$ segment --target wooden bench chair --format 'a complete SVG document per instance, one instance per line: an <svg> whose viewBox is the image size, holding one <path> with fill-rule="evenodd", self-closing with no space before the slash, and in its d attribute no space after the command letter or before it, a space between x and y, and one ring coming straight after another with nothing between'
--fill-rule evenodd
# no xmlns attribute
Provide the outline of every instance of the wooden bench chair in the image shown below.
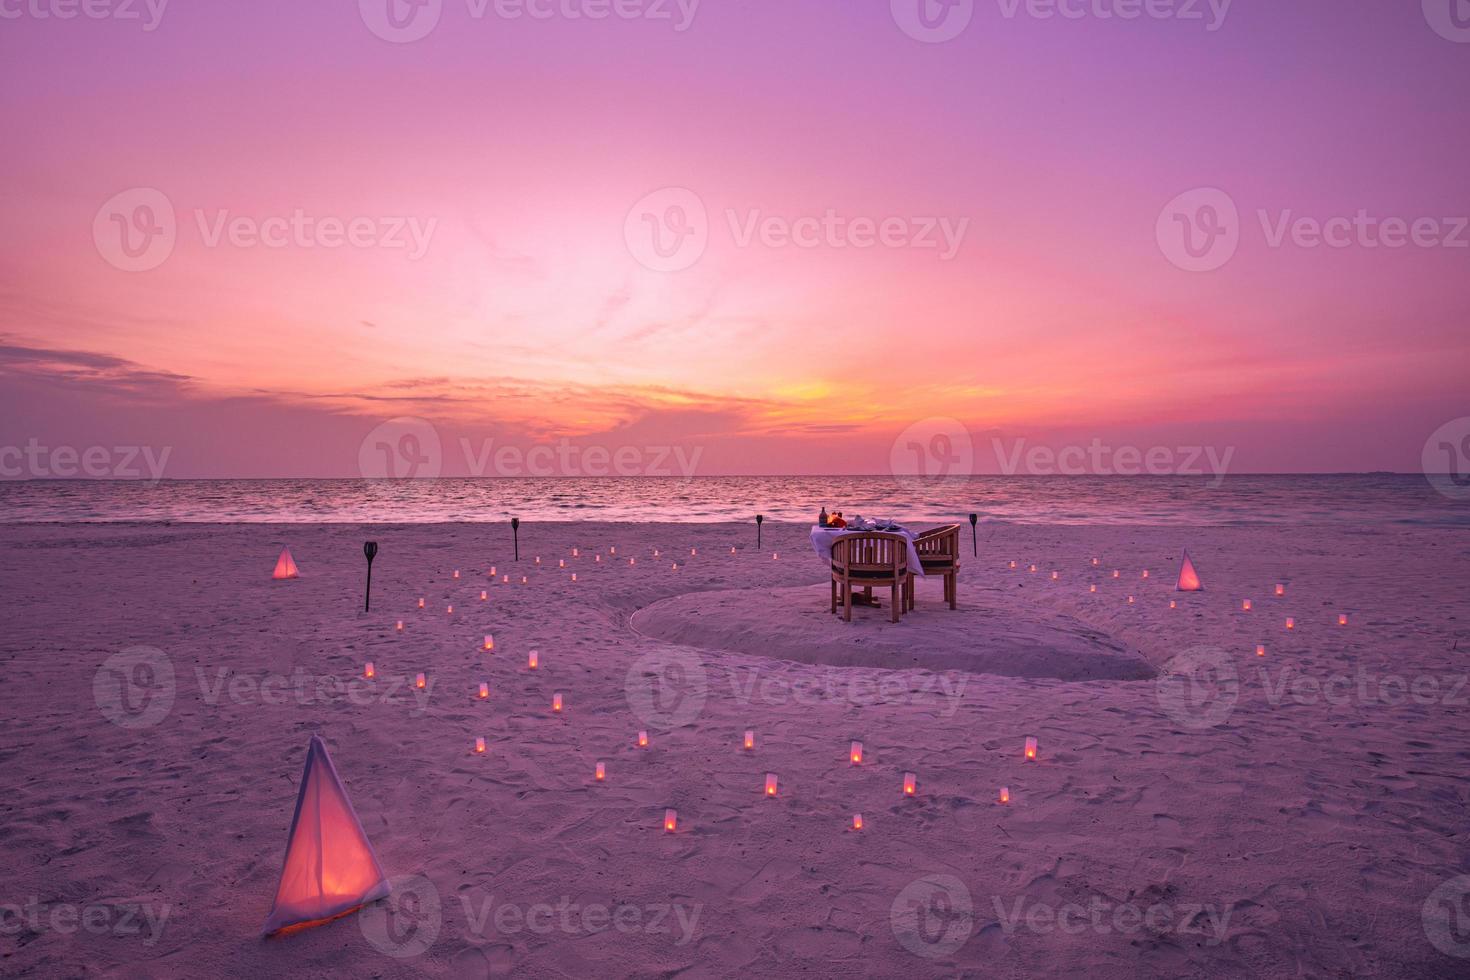
<svg viewBox="0 0 1470 980"><path fill-rule="evenodd" d="M922 532L914 542L926 577L940 574L943 578L944 599L952 610L957 608L957 574L959 569L960 525L950 524ZM910 575L905 585L905 609L912 610L915 604L914 576Z"/></svg>
<svg viewBox="0 0 1470 980"><path fill-rule="evenodd" d="M836 537L831 546L831 613L836 613L839 587L842 592L844 621L851 621L853 589L887 585L891 588L891 621L897 624L905 604L905 592L909 576L907 539L900 534L875 532L855 532Z"/></svg>

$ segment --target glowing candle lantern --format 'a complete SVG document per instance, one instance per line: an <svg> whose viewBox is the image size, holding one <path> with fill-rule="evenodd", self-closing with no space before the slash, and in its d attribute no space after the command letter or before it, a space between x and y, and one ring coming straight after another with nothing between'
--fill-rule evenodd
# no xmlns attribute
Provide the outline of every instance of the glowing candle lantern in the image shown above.
<svg viewBox="0 0 1470 980"><path fill-rule="evenodd" d="M1028 569L1029 573L1033 573L1037 572L1037 565L1031 564Z"/></svg>
<svg viewBox="0 0 1470 980"><path fill-rule="evenodd" d="M502 576L502 584L509 584L510 580L510 576L508 574Z"/></svg>
<svg viewBox="0 0 1470 980"><path fill-rule="evenodd" d="M1169 605L1169 609L1173 609L1177 608L1177 600L1170 600Z"/></svg>
<svg viewBox="0 0 1470 980"><path fill-rule="evenodd" d="M1135 604L1135 597L1132 595L1127 595L1127 604Z"/></svg>
<svg viewBox="0 0 1470 980"><path fill-rule="evenodd" d="M611 555L616 555L616 548L617 547L613 546L609 549Z"/></svg>
<svg viewBox="0 0 1470 980"><path fill-rule="evenodd" d="M1348 618L1347 614L1339 614L1338 619L1338 625L1344 626L1348 625Z"/></svg>
<svg viewBox="0 0 1470 980"><path fill-rule="evenodd" d="M446 608L446 614L451 615L453 614L454 608L452 604L448 604Z"/></svg>
<svg viewBox="0 0 1470 980"><path fill-rule="evenodd" d="M492 634L486 634L483 638L483 649L486 651L493 651L494 647L494 639Z"/></svg>
<svg viewBox="0 0 1470 980"><path fill-rule="evenodd" d="M671 570L673 571L677 571L679 566L678 565L676 561L672 566Z"/></svg>
<svg viewBox="0 0 1470 980"><path fill-rule="evenodd" d="M914 796L916 793L916 774L912 772L905 772L903 775L903 794L906 796Z"/></svg>
<svg viewBox="0 0 1470 980"><path fill-rule="evenodd" d="M404 624L402 620L396 620L396 630L400 632L404 630Z"/></svg>
<svg viewBox="0 0 1470 980"><path fill-rule="evenodd" d="M861 764L863 756L863 747L861 741L852 741L849 754L851 763L855 765Z"/></svg>
<svg viewBox="0 0 1470 980"><path fill-rule="evenodd" d="M655 549L653 555L654 558L659 558L661 555L659 549Z"/></svg>
<svg viewBox="0 0 1470 980"><path fill-rule="evenodd" d="M422 609L426 607L425 606L426 601L424 597L420 597L417 604L418 608Z"/></svg>
<svg viewBox="0 0 1470 980"><path fill-rule="evenodd" d="M528 580L526 576L522 576L520 584L524 585L527 584Z"/></svg>
<svg viewBox="0 0 1470 980"><path fill-rule="evenodd" d="M572 548L572 557L579 557L580 553L578 548Z"/></svg>
<svg viewBox="0 0 1470 980"><path fill-rule="evenodd" d="M1284 584L1279 583L1275 585L1275 594L1277 597L1281 597L1285 596L1286 588Z"/></svg>
<svg viewBox="0 0 1470 980"><path fill-rule="evenodd" d="M539 653L535 650L531 650L528 655L528 669L534 670L538 668L539 664Z"/></svg>
<svg viewBox="0 0 1470 980"><path fill-rule="evenodd" d="M577 572L576 574L575 572L571 574L571 582L576 582L577 580Z"/></svg>
<svg viewBox="0 0 1470 980"><path fill-rule="evenodd" d="M1294 630L1294 617L1287 617L1285 623L1285 628L1288 630Z"/></svg>
<svg viewBox="0 0 1470 980"><path fill-rule="evenodd" d="M564 559L559 559L559 568L563 569L567 566Z"/></svg>
<svg viewBox="0 0 1470 980"><path fill-rule="evenodd" d="M489 577L494 578L497 574L497 570L496 566L492 565L489 570Z"/></svg>
<svg viewBox="0 0 1470 980"><path fill-rule="evenodd" d="M1203 591L1201 580L1186 550L1183 552L1180 570L1176 585L1176 591Z"/></svg>
<svg viewBox="0 0 1470 980"><path fill-rule="evenodd" d="M1000 788L999 802L1002 804L1008 804L1010 801L1010 797L1009 788L1004 786Z"/></svg>
<svg viewBox="0 0 1470 980"><path fill-rule="evenodd" d="M601 563L601 554L596 554L594 558L595 563Z"/></svg>
<svg viewBox="0 0 1470 980"><path fill-rule="evenodd" d="M1097 567L1100 563L1100 559L1094 556L1091 560L1092 566Z"/></svg>
<svg viewBox="0 0 1470 980"><path fill-rule="evenodd" d="M861 813L855 813L852 817L852 829L855 831L861 831L863 828L863 817Z"/></svg>
<svg viewBox="0 0 1470 980"><path fill-rule="evenodd" d="M1089 593L1096 593L1097 589L1096 583L1089 586Z"/></svg>
<svg viewBox="0 0 1470 980"><path fill-rule="evenodd" d="M690 551L691 556L697 556L697 548L692 547Z"/></svg>
<svg viewBox="0 0 1470 980"><path fill-rule="evenodd" d="M486 590L482 590L480 594L480 598L483 602L488 599L488 593Z"/></svg>
<svg viewBox="0 0 1470 980"><path fill-rule="evenodd" d="M1038 747L1037 739L1034 737L1026 737L1024 747L1024 757L1026 761L1034 761L1037 759Z"/></svg>
<svg viewBox="0 0 1470 980"><path fill-rule="evenodd" d="M646 748L649 744L649 737L646 730L640 730L637 734L637 745L641 748Z"/></svg>
<svg viewBox="0 0 1470 980"><path fill-rule="evenodd" d="M594 777L596 781L600 782L605 781L606 775L606 764L602 761L598 761L595 766L595 772Z"/></svg>
<svg viewBox="0 0 1470 980"><path fill-rule="evenodd" d="M1264 657L1266 653L1266 647L1262 644L1258 644L1256 647L1256 655L1259 657Z"/></svg>
<svg viewBox="0 0 1470 980"><path fill-rule="evenodd" d="M664 816L663 825L666 832L672 833L676 830L677 820L677 811L674 809L666 809Z"/></svg>
<svg viewBox="0 0 1470 980"><path fill-rule="evenodd" d="M373 662L370 661L365 664L364 671L364 677L367 679L375 679L375 666Z"/></svg>
<svg viewBox="0 0 1470 980"><path fill-rule="evenodd" d="M489 693L489 686L487 682L480 682L478 688L478 695L479 699L488 699Z"/></svg>
<svg viewBox="0 0 1470 980"><path fill-rule="evenodd" d="M1120 571L1115 569L1112 573L1112 578L1116 579L1120 578Z"/></svg>
<svg viewBox="0 0 1470 980"><path fill-rule="evenodd" d="M736 553L736 548L732 546L730 550L730 555L735 555Z"/></svg>
<svg viewBox="0 0 1470 980"><path fill-rule="evenodd" d="M774 797L777 793L778 779L777 774L773 773L766 773L765 778L765 795L768 797Z"/></svg>
<svg viewBox="0 0 1470 980"><path fill-rule="evenodd" d="M476 737L474 750L476 754L484 754L486 751L486 741L484 737Z"/></svg>
<svg viewBox="0 0 1470 980"><path fill-rule="evenodd" d="M1252 607L1252 601L1249 599L1243 599L1241 605L1242 611L1250 611Z"/></svg>
<svg viewBox="0 0 1470 980"><path fill-rule="evenodd" d="M1149 571L1146 569L1144 569L1141 574L1141 578L1145 579L1149 578Z"/></svg>
<svg viewBox="0 0 1470 980"><path fill-rule="evenodd" d="M772 554L772 559L775 560L779 560L779 553L777 552Z"/></svg>
<svg viewBox="0 0 1470 980"><path fill-rule="evenodd" d="M454 569L452 578L459 579L460 577L460 569Z"/></svg>
<svg viewBox="0 0 1470 980"><path fill-rule="evenodd" d="M552 705L552 711L555 713L561 713L563 706L563 695L559 692L555 692L553 696Z"/></svg>
<svg viewBox="0 0 1470 980"><path fill-rule="evenodd" d="M535 557L534 562L537 566L541 564L541 558L539 555Z"/></svg>
<svg viewBox="0 0 1470 980"><path fill-rule="evenodd" d="M426 689L426 676L422 671L416 674L415 683L415 687L418 689Z"/></svg>
<svg viewBox="0 0 1470 980"><path fill-rule="evenodd" d="M1050 577L1052 581L1057 581L1059 578L1059 571L1053 570Z"/></svg>
<svg viewBox="0 0 1470 980"><path fill-rule="evenodd" d="M1017 568L1017 562L1013 560L1008 563L1008 567L1013 570Z"/></svg>
<svg viewBox="0 0 1470 980"><path fill-rule="evenodd" d="M755 743L755 735L753 730L745 730L743 744L745 750L753 750Z"/></svg>

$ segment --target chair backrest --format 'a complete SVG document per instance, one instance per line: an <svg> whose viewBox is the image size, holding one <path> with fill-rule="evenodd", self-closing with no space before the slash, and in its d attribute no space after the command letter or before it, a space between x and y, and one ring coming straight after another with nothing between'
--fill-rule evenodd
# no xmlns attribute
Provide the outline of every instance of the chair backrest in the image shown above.
<svg viewBox="0 0 1470 980"><path fill-rule="evenodd" d="M907 574L908 550L908 539L899 534L880 532L855 532L838 536L831 545L832 564L836 570L873 573L892 572L895 576Z"/></svg>
<svg viewBox="0 0 1470 980"><path fill-rule="evenodd" d="M922 532L915 541L915 547L921 559L945 559L957 561L959 554L959 540L960 524L950 524Z"/></svg>

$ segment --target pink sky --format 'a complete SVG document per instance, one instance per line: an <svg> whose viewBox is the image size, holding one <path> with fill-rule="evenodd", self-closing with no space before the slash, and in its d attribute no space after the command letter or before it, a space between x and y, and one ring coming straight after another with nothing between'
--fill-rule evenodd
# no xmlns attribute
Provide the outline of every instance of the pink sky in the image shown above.
<svg viewBox="0 0 1470 980"><path fill-rule="evenodd" d="M373 34L374 3L167 4L156 21L51 17L53 0L28 0L0 25L0 99L9 144L0 166L7 232L0 241L0 446L171 446L170 476L357 475L362 442L384 419L426 418L444 440L444 473L471 473L458 442L698 447L701 473L886 472L899 433L961 430L973 441L975 470L996 472L995 443L1231 448L1234 471L1415 470L1428 433L1466 411L1470 242L1463 93L1470 90L1470 47L1414 3L1235 3L1217 18L1100 18L1128 0L1088 0L1081 18L1037 17L1005 0L976 1L968 28L942 44L906 35L887 3L714 1L686 6L630 0L623 9L673 17L507 19L466 0L445 0L427 37L396 44ZM1195 272L1157 225L1172 198L1217 187L1238 210L1238 247L1217 269ZM708 247L660 269L641 215L664 218L671 187L691 190ZM776 218L775 232L828 213L891 228L890 241L859 249L845 231L808 247L741 236L752 221ZM112 215L131 222L142 200L172 208L173 251L130 272ZM327 248L314 230L272 247L214 231L233 218L254 229L297 214L364 228L359 244ZM1354 218L1374 218L1334 247L1271 237L1282 218ZM1418 229L1419 243L1377 248L1386 217ZM959 236L932 249L910 242L931 220ZM589 11L598 0L557 0L543 9Z"/></svg>

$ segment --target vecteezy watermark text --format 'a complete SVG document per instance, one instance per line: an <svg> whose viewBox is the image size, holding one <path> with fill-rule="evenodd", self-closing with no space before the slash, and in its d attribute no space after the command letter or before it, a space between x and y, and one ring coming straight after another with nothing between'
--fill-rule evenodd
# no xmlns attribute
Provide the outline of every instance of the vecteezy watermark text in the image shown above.
<svg viewBox="0 0 1470 980"><path fill-rule="evenodd" d="M671 25L674 33L683 33L692 26L702 0L464 0L464 11L470 20L478 22L490 16L507 21L598 21L613 19ZM421 40L435 30L441 19L445 5L444 0L359 0L360 17L369 31L383 40L401 44Z"/></svg>
<svg viewBox="0 0 1470 980"><path fill-rule="evenodd" d="M46 446L33 436L22 446L0 446L0 478L12 479L17 478L43 479L85 477L100 479L149 479L156 484L162 477L173 447L129 446L93 446L82 448L71 446Z"/></svg>
<svg viewBox="0 0 1470 980"><path fill-rule="evenodd" d="M1210 486L1219 486L1225 478L1236 447L1226 447L1222 452L1213 446L1155 446L1144 448L1129 445L1111 446L1094 437L1086 446L1072 445L1057 449L1042 445L1027 447L1027 439L1016 439L1008 450L1002 439L993 438L992 445L1000 470L1005 476L1024 475L1105 476L1214 476Z"/></svg>
<svg viewBox="0 0 1470 980"><path fill-rule="evenodd" d="M140 936L142 944L151 947L157 943L172 912L172 903L151 900L115 899L78 904L41 901L38 896L32 896L22 904L0 903L0 935L14 936L25 930L35 933L49 931L65 935L83 932L93 935L109 935L121 937Z"/></svg>
<svg viewBox="0 0 1470 980"><path fill-rule="evenodd" d="M0 0L0 20L16 20L25 19L69 21L79 17L89 20L113 20L125 22L139 22L144 33L157 30L170 0Z"/></svg>

